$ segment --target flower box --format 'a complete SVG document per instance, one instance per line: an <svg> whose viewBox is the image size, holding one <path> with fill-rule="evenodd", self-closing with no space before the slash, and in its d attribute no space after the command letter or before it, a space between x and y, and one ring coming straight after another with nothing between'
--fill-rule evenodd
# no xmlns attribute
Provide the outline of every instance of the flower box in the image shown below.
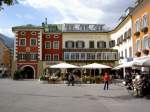
<svg viewBox="0 0 150 112"><path fill-rule="evenodd" d="M135 36L139 36L140 34L139 30L138 32L135 32L134 34Z"/></svg>
<svg viewBox="0 0 150 112"><path fill-rule="evenodd" d="M144 27L143 29L142 27L142 33L143 31L145 35L148 31L148 27Z"/></svg>
<svg viewBox="0 0 150 112"><path fill-rule="evenodd" d="M141 55L141 52L138 51L134 54L138 57L142 56Z"/></svg>
<svg viewBox="0 0 150 112"><path fill-rule="evenodd" d="M149 50L145 49L144 51L143 49L143 53L147 55L149 54Z"/></svg>

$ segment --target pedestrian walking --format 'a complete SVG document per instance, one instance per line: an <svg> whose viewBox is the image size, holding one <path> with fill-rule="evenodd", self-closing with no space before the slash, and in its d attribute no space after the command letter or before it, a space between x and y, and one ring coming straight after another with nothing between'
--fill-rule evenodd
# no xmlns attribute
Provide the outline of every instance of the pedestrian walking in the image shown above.
<svg viewBox="0 0 150 112"><path fill-rule="evenodd" d="M73 73L70 72L69 76L68 77L68 87L71 83L73 87L74 85L75 77Z"/></svg>
<svg viewBox="0 0 150 112"><path fill-rule="evenodd" d="M104 80L104 90L107 89L108 91L109 86L109 82L110 78L109 74L106 72L105 72L103 80Z"/></svg>

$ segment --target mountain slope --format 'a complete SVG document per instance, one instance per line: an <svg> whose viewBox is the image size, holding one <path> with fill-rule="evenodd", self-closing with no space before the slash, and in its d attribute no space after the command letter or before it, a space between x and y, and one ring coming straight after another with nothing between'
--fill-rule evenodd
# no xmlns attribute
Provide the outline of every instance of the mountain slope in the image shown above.
<svg viewBox="0 0 150 112"><path fill-rule="evenodd" d="M12 49L14 48L14 38L11 38L4 35L0 33L0 39L2 39L4 41L5 45Z"/></svg>

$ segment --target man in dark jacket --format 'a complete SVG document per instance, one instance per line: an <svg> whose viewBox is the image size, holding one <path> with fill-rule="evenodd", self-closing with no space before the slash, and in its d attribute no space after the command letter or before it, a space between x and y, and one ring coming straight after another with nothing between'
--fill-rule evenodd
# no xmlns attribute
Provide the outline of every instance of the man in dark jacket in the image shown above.
<svg viewBox="0 0 150 112"><path fill-rule="evenodd" d="M70 73L68 77L68 87L71 83L72 85L73 87L74 85L74 83L75 77L73 73Z"/></svg>

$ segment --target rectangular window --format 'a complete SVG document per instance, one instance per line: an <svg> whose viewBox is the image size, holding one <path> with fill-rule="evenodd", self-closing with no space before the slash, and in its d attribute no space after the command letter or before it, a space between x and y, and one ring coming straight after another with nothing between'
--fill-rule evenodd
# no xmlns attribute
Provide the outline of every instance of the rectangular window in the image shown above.
<svg viewBox="0 0 150 112"><path fill-rule="evenodd" d="M58 54L54 54L53 57L54 62L55 61L59 61L59 55Z"/></svg>
<svg viewBox="0 0 150 112"><path fill-rule="evenodd" d="M149 15L145 14L142 19L142 26L143 28L148 27L148 16Z"/></svg>
<svg viewBox="0 0 150 112"><path fill-rule="evenodd" d="M100 60L102 59L102 53L97 53L97 59Z"/></svg>
<svg viewBox="0 0 150 112"><path fill-rule="evenodd" d="M142 49L144 50L149 49L150 44L150 40L148 36L147 36L143 38L142 43Z"/></svg>
<svg viewBox="0 0 150 112"><path fill-rule="evenodd" d="M131 33L131 28L129 28L127 35L129 37L131 37L132 33L131 35L132 31Z"/></svg>
<svg viewBox="0 0 150 112"><path fill-rule="evenodd" d="M139 51L141 50L141 42L142 41L138 40L136 42L136 50Z"/></svg>
<svg viewBox="0 0 150 112"><path fill-rule="evenodd" d="M25 38L21 38L20 40L20 44L18 45L22 46L26 46L26 39Z"/></svg>
<svg viewBox="0 0 150 112"><path fill-rule="evenodd" d="M45 57L45 61L50 61L51 59L51 55L50 54L46 54Z"/></svg>
<svg viewBox="0 0 150 112"><path fill-rule="evenodd" d="M37 40L35 38L31 38L30 41L30 46L36 46L37 44Z"/></svg>
<svg viewBox="0 0 150 112"><path fill-rule="evenodd" d="M100 42L97 42L97 48L106 48L106 42L102 41L98 41Z"/></svg>
<svg viewBox="0 0 150 112"><path fill-rule="evenodd" d="M33 60L37 60L38 58L38 54L33 54L35 53L31 54L30 55L30 59Z"/></svg>
<svg viewBox="0 0 150 112"><path fill-rule="evenodd" d="M137 19L136 24L135 22L136 26L136 32L140 32L140 19Z"/></svg>
<svg viewBox="0 0 150 112"><path fill-rule="evenodd" d="M18 60L26 60L26 54L24 53L19 53L18 56Z"/></svg>
<svg viewBox="0 0 150 112"><path fill-rule="evenodd" d="M132 47L129 47L129 57L132 57Z"/></svg>
<svg viewBox="0 0 150 112"><path fill-rule="evenodd" d="M89 44L89 48L94 48L94 41L90 41Z"/></svg>
<svg viewBox="0 0 150 112"><path fill-rule="evenodd" d="M87 58L88 60L92 60L95 59L95 55L96 57L95 53L87 53Z"/></svg>
<svg viewBox="0 0 150 112"><path fill-rule="evenodd" d="M72 41L66 41L65 43L65 47L68 48L74 48L74 42Z"/></svg>
<svg viewBox="0 0 150 112"><path fill-rule="evenodd" d="M123 51L121 51L121 55L122 59L124 56L123 55Z"/></svg>
<svg viewBox="0 0 150 112"><path fill-rule="evenodd" d="M51 42L47 42L49 41L45 42L45 48L50 49L51 47Z"/></svg>
<svg viewBox="0 0 150 112"><path fill-rule="evenodd" d="M84 42L82 41L77 41L76 44L76 48L84 48Z"/></svg>
<svg viewBox="0 0 150 112"><path fill-rule="evenodd" d="M64 53L64 58L65 60L69 60L70 58L70 53Z"/></svg>
<svg viewBox="0 0 150 112"><path fill-rule="evenodd" d="M54 41L53 43L53 47L54 49L58 49L59 47L59 41Z"/></svg>
<svg viewBox="0 0 150 112"><path fill-rule="evenodd" d="M86 54L85 53L81 53L81 60L86 60Z"/></svg>
<svg viewBox="0 0 150 112"><path fill-rule="evenodd" d="M125 49L125 58L127 58L127 49Z"/></svg>

